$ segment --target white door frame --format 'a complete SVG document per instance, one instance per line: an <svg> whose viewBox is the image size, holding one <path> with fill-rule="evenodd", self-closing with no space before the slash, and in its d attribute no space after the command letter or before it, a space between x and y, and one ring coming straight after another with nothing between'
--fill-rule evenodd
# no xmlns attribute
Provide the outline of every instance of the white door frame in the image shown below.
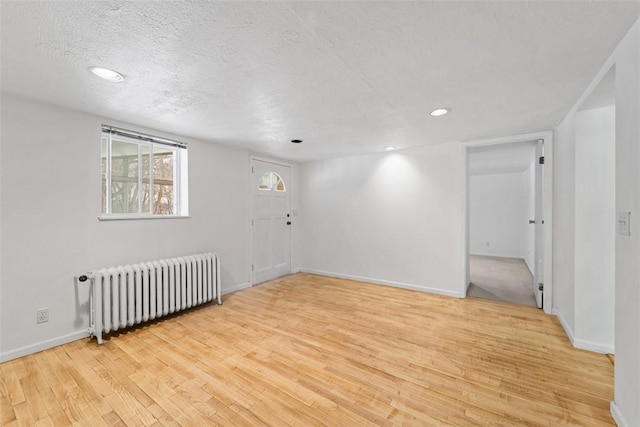
<svg viewBox="0 0 640 427"><path fill-rule="evenodd" d="M462 151L463 171L463 227L463 265L465 266L464 279L461 290L461 295L466 296L469 280L469 189L468 152L469 148L475 147L522 142L542 139L544 143L544 166L543 211L544 228L543 230L544 272L543 276L544 290L543 311L551 315L553 304L553 182L553 131L547 131L533 133L464 142Z"/></svg>
<svg viewBox="0 0 640 427"><path fill-rule="evenodd" d="M251 287L255 285L255 281L254 272L252 268L254 252L253 243L253 230L254 228L251 223L253 216L253 204L254 190L252 184L252 162L255 160L274 164L289 167L291 171L289 184L287 183L289 189L289 209L292 210L293 194L293 166L292 164L279 159L256 155L250 155L248 164L249 186L249 216L248 220L249 232L249 252L248 269L250 278L249 283ZM293 250L293 232L294 230L293 215L291 215L292 223L289 242L290 246L289 256L290 274L293 268L292 262L293 260L292 254Z"/></svg>

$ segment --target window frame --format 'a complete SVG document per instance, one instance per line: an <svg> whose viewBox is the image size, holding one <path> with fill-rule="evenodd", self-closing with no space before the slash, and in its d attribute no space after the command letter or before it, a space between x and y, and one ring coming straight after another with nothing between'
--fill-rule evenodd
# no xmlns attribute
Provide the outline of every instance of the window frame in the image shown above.
<svg viewBox="0 0 640 427"><path fill-rule="evenodd" d="M157 219L182 218L189 218L188 209L188 152L186 144L135 132L106 125L102 125L102 129L100 141L101 149L101 175L102 173L102 162L106 157L106 162L104 174L105 180L101 180L100 193L104 200L104 207L101 199L99 220ZM138 212L118 213L112 213L113 157L113 140L134 145L137 150L137 156L138 170L137 174ZM154 199L154 149L170 150L174 153L172 186L173 198L173 214L159 214L153 213ZM149 190L149 212L142 212L144 202L141 197L144 180L148 180ZM143 156L149 156L149 177L145 178L143 172ZM148 153L142 153L143 149L147 149Z"/></svg>

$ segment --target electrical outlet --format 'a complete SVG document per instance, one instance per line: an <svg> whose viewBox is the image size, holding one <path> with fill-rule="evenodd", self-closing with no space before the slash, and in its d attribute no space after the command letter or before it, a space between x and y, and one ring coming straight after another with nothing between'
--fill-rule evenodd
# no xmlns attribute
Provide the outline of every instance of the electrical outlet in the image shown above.
<svg viewBox="0 0 640 427"><path fill-rule="evenodd" d="M36 313L37 313L37 322L38 324L48 322L49 320L49 312L48 308L44 308L42 309L38 309Z"/></svg>

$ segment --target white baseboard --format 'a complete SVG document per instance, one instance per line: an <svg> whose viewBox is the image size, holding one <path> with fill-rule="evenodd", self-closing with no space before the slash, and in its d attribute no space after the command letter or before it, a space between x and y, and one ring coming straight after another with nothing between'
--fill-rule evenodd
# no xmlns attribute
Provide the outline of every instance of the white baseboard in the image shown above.
<svg viewBox="0 0 640 427"><path fill-rule="evenodd" d="M561 312L556 309L553 309L553 313L558 319L571 343L573 347L594 352L606 354L614 354L615 350L613 346L597 343L585 340L575 337L574 331L570 328L566 320L563 316Z"/></svg>
<svg viewBox="0 0 640 427"><path fill-rule="evenodd" d="M579 338L575 338L573 343L574 347L581 349L595 352L605 354L614 354L615 351L614 346L597 343L585 340Z"/></svg>
<svg viewBox="0 0 640 427"><path fill-rule="evenodd" d="M0 353L0 363L19 358L27 355L32 354L52 348L61 345L81 339L89 337L88 329L74 332L69 334L43 341L14 349L6 352Z"/></svg>
<svg viewBox="0 0 640 427"><path fill-rule="evenodd" d="M227 288L223 288L222 290L222 294L223 296L243 289L250 288L252 285L248 282L244 282L246 283L241 283Z"/></svg>
<svg viewBox="0 0 640 427"><path fill-rule="evenodd" d="M614 401L611 401L610 408L610 412L614 420L618 427L630 427L625 418L618 407Z"/></svg>
<svg viewBox="0 0 640 427"><path fill-rule="evenodd" d="M500 254L490 253L474 252L470 252L469 255L480 256L494 257L501 258L508 258L523 259L526 263L525 257L521 255L509 254Z"/></svg>
<svg viewBox="0 0 640 427"><path fill-rule="evenodd" d="M459 293L461 292L456 292L435 288L426 287L386 280L372 278L338 273L312 269L305 268L301 268L300 271L306 273L326 276L346 279L393 287L411 290L431 293L453 297L459 298L463 298L466 296Z"/></svg>
<svg viewBox="0 0 640 427"><path fill-rule="evenodd" d="M567 336L572 346L575 346L574 341L574 335L573 331L569 326L562 314L559 310L554 308L553 310L553 314L557 317Z"/></svg>

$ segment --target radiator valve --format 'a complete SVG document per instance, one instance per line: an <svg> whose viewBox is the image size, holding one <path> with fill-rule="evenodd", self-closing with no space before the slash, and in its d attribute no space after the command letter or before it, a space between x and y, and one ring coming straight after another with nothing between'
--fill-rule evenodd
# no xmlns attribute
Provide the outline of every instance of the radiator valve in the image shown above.
<svg viewBox="0 0 640 427"><path fill-rule="evenodd" d="M93 275L92 273L89 273L81 275L78 277L78 281L83 282L87 281L88 280L93 280Z"/></svg>

